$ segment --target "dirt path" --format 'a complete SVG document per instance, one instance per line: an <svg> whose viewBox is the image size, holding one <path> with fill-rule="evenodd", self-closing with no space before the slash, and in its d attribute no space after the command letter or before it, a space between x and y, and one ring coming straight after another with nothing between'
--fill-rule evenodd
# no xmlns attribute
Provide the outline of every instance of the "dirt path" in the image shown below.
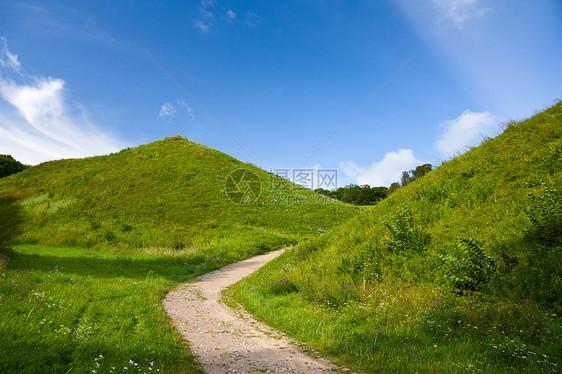
<svg viewBox="0 0 562 374"><path fill-rule="evenodd" d="M207 274L170 292L163 301L164 308L183 338L191 342L191 349L198 358L207 373L255 373L262 372L321 373L339 371L337 367L322 358L313 358L307 355L288 338L279 332L255 320L243 310L233 310L220 302L221 290L248 275L281 254L283 249L227 266L219 270Z"/></svg>

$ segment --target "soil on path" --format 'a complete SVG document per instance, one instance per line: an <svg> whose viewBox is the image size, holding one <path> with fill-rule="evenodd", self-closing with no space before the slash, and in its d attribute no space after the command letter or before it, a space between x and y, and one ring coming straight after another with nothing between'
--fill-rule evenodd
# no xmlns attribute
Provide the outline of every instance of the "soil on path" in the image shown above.
<svg viewBox="0 0 562 374"><path fill-rule="evenodd" d="M281 254L284 250L279 250L227 266L221 269L202 276L191 282L183 284L175 290L168 293L163 302L164 309L183 338L191 343L191 350L198 358L206 373L252 373L275 372L302 373L328 373L340 370L325 359L307 355L292 341L281 333L256 320L242 309L233 310L221 302L221 290L247 276L268 262Z"/></svg>

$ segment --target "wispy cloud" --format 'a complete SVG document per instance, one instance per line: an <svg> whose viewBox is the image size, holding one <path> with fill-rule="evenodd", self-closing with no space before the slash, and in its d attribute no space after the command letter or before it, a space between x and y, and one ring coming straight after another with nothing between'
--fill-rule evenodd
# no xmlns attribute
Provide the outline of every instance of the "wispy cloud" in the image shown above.
<svg viewBox="0 0 562 374"><path fill-rule="evenodd" d="M172 104L168 102L167 102L162 105L159 113L159 117L168 119L168 120L172 118L176 114L176 110Z"/></svg>
<svg viewBox="0 0 562 374"><path fill-rule="evenodd" d="M248 11L245 15L245 22L248 26L252 27L257 25L262 22L262 17L255 13L249 12Z"/></svg>
<svg viewBox="0 0 562 374"><path fill-rule="evenodd" d="M440 15L441 20L444 20L448 22L458 29L462 29L466 24L470 20L482 17L489 12L491 8L483 6L480 0L432 0L433 5Z"/></svg>
<svg viewBox="0 0 562 374"><path fill-rule="evenodd" d="M199 17L193 21L194 27L199 28L203 32L208 32L209 28L214 25L214 13L210 10L216 6L215 2L210 0L202 0L199 9Z"/></svg>
<svg viewBox="0 0 562 374"><path fill-rule="evenodd" d="M205 33L209 31L213 27L221 22L230 21L240 19L240 22L244 23L248 26L253 27L259 24L263 21L261 16L252 12L246 12L239 18L237 13L233 9L229 9L217 5L216 1L206 0L200 1L199 12L199 16L193 19L193 26Z"/></svg>
<svg viewBox="0 0 562 374"><path fill-rule="evenodd" d="M475 145L475 142L479 140L479 137L490 135L493 131L497 129L496 119L488 112L472 112L466 109L460 116L452 120L443 122L442 125L442 131L438 139L434 145L437 150L447 157L450 157L463 152L470 146Z"/></svg>
<svg viewBox="0 0 562 374"><path fill-rule="evenodd" d="M182 99L181 99L177 101L177 107L184 109L190 118L191 120L195 119L195 115L191 104Z"/></svg>
<svg viewBox="0 0 562 374"><path fill-rule="evenodd" d="M159 113L159 118L163 119L169 122L179 114L183 112L187 114L192 121L195 117L191 104L188 103L181 99L174 105L169 102L164 103L161 107Z"/></svg>
<svg viewBox="0 0 562 374"><path fill-rule="evenodd" d="M9 68L17 72L19 72L21 66L17 55L13 54L8 50L8 46L7 41L5 37L0 37L0 66L3 67Z"/></svg>
<svg viewBox="0 0 562 374"><path fill-rule="evenodd" d="M8 77L10 70L14 70L14 66L2 66L0 81L0 147L4 153L12 154L15 158L24 162L33 164L48 160L72 157L82 157L109 153L117 150L121 147L118 141L97 127L91 120L88 112L77 105L71 105L65 97L65 83L63 79L28 76L20 74L15 78ZM16 56L8 51L6 47L1 56L3 61L10 56ZM18 71L20 67L19 61L17 67Z"/></svg>
<svg viewBox="0 0 562 374"><path fill-rule="evenodd" d="M371 186L389 186L390 184L399 180L403 171L409 170L422 163L422 161L418 160L411 149L396 149L398 150L386 153L381 161L375 162L368 167L362 167L351 161L341 161L339 167L347 177L359 185L367 184Z"/></svg>

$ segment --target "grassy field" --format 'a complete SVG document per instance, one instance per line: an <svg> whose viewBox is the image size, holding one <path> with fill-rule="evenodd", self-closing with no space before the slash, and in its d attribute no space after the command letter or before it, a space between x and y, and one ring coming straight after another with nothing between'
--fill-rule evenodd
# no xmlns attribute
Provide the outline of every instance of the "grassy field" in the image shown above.
<svg viewBox="0 0 562 374"><path fill-rule="evenodd" d="M399 190L376 206L358 215L341 227L297 246L291 251L240 283L235 296L252 312L264 320L322 351L370 372L422 373L447 372L560 372L562 363L562 161L562 102L545 111L523 122L508 124L503 134L442 165L428 175Z"/></svg>
<svg viewBox="0 0 562 374"><path fill-rule="evenodd" d="M105 250L94 251L80 248L19 244L14 246L15 253L8 267L0 271L0 366L2 373L23 372L43 372L56 373L79 372L117 373L130 372L191 373L201 372L189 352L188 347L169 323L161 305L161 300L169 289L178 283L244 258L248 255L234 252L223 253L224 257L216 256L221 250L193 251L161 251L157 254L149 251L122 252L118 253Z"/></svg>
<svg viewBox="0 0 562 374"><path fill-rule="evenodd" d="M161 301L166 292L180 283L233 262L296 243L326 231L357 213L359 208L328 199L224 154L179 137L174 137L107 156L75 160L64 160L45 163L0 180L0 372L107 373L155 372L170 373L201 372L185 344L171 325L162 308Z"/></svg>

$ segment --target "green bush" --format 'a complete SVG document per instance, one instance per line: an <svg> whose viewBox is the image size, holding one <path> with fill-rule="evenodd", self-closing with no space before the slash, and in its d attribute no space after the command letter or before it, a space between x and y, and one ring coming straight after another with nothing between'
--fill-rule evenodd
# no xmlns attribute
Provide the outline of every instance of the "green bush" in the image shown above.
<svg viewBox="0 0 562 374"><path fill-rule="evenodd" d="M405 252L407 251L420 252L425 250L430 241L430 237L422 230L415 226L412 214L409 208L404 203L400 203L398 212L392 215L386 220L381 220L381 223L387 227L390 232L390 239L385 242L385 245L388 250L396 252Z"/></svg>
<svg viewBox="0 0 562 374"><path fill-rule="evenodd" d="M440 268L446 281L450 284L452 291L460 294L464 294L470 292L480 291L497 272L494 260L483 252L481 243L472 238L461 238L457 243L455 249L452 254L440 256L442 263Z"/></svg>
<svg viewBox="0 0 562 374"><path fill-rule="evenodd" d="M555 186L545 181L539 183L545 188L539 193L529 192L530 199L529 204L526 206L525 211L531 221L532 225L527 234L529 238L536 241L541 244L549 246L558 245L562 244L562 191Z"/></svg>

